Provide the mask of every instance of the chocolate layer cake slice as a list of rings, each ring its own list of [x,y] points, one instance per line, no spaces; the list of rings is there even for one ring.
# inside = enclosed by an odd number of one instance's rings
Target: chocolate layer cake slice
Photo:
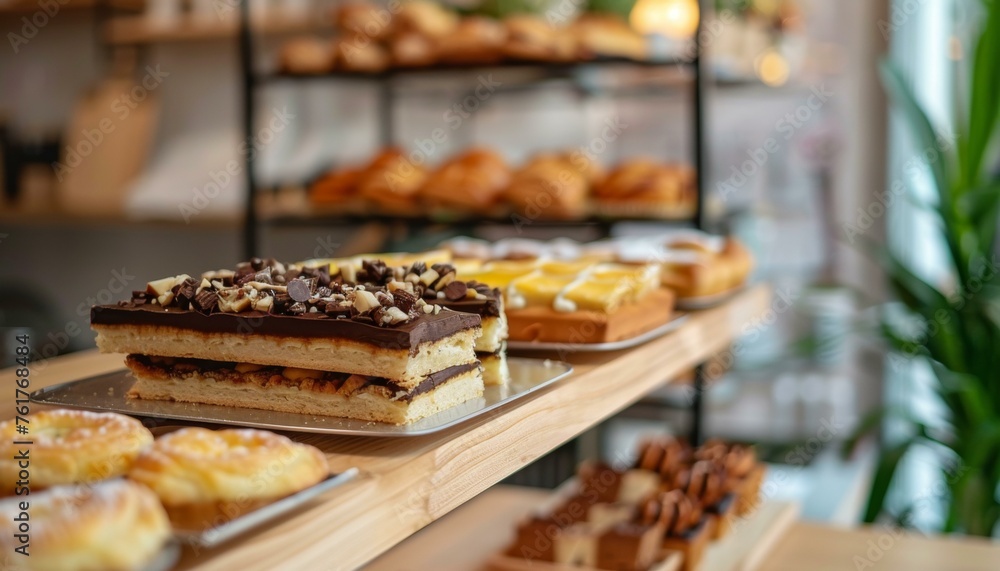
[[[416,386],[407,388],[394,381],[384,378],[286,367],[137,355],[129,355],[125,361],[136,380],[128,395],[133,398],[199,403],[296,413],[350,418],[394,424],[407,424],[482,395],[483,383],[478,363],[458,365],[428,375]]]
[[[92,308],[91,321],[101,351],[310,369],[390,379],[406,390],[413,389],[433,373],[476,362],[474,347],[482,329],[479,314],[453,311],[424,299],[417,279],[407,279],[400,268],[396,273],[402,280],[387,280],[385,285],[365,284],[329,274],[329,268],[311,268],[255,259],[230,271],[207,272],[199,280],[184,274],[148,283],[146,290],[134,292],[131,301]]]

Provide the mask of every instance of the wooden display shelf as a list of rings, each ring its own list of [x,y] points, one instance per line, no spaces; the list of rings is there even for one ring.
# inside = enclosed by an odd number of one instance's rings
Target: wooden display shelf
[[[544,356],[573,362],[575,374],[519,403],[439,433],[417,438],[385,439],[302,434],[291,434],[295,439],[317,446],[327,453],[334,472],[358,466],[360,477],[258,533],[252,533],[215,550],[185,554],[178,569],[218,570],[291,569],[351,569],[361,566],[516,471],[631,404],[683,372],[725,348],[767,308],[770,298],[770,287],[754,285],[715,308],[693,313],[677,331],[634,349],[617,352]],[[57,383],[120,369],[123,356],[88,352],[33,365],[31,390]],[[5,401],[4,417],[13,416],[13,402]],[[6,370],[3,378],[13,378],[13,370]]]
[[[365,567],[365,571],[399,571],[405,569],[432,569],[444,571],[498,571],[502,569],[521,569],[512,563],[518,560],[500,555],[512,540],[515,527],[520,520],[552,499],[552,491],[508,486],[496,486],[440,521],[415,535]],[[749,571],[758,569],[771,550],[783,541],[788,531],[795,523],[799,510],[796,504],[781,502],[764,502],[756,512],[735,522],[735,526],[726,538],[709,544],[700,569],[704,571]],[[549,567],[568,571],[573,568],[535,562],[523,565],[524,569],[537,569],[541,571]],[[667,561],[656,568],[680,568],[680,561]]]

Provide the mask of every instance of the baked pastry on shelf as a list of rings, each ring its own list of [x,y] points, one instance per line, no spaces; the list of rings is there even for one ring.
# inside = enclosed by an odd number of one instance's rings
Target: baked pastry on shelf
[[[575,37],[579,50],[584,58],[609,57],[616,57],[637,60],[645,60],[648,56],[648,48],[646,40],[643,36],[630,27],[627,21],[613,14],[597,13],[585,13],[571,23],[569,28]]]
[[[576,219],[586,216],[588,208],[587,202],[590,189],[600,176],[598,168],[583,155],[575,156],[568,154],[540,154],[515,171],[510,184],[505,193],[505,197],[519,214],[531,220],[538,219]]]
[[[302,37],[290,40],[282,45],[279,52],[279,69],[285,73],[305,75],[329,73],[333,68],[335,63],[335,56],[332,43],[328,40],[311,37]]]
[[[338,168],[330,171],[316,180],[309,188],[309,197],[312,204],[325,210],[341,213],[363,213],[363,203],[360,197],[358,186],[363,173],[361,168]]]
[[[600,214],[612,217],[632,217],[669,219],[693,216],[696,206],[697,194],[694,171],[690,167],[678,164],[671,165],[648,159],[633,159],[620,164],[610,172],[604,181],[594,188],[594,197]]]
[[[393,35],[388,43],[391,62],[392,66],[401,68],[428,67],[438,62],[438,55],[434,38],[426,35],[414,32],[400,32]]]
[[[507,32],[507,36],[503,51],[506,57],[516,60],[559,63],[577,60],[579,53],[576,36],[567,29],[553,26],[541,16],[530,14],[516,14],[504,18],[503,23]]]
[[[417,201],[418,195],[428,176],[427,170],[420,164],[415,164],[399,148],[388,148],[376,157],[360,176],[357,184],[359,193],[362,197],[376,205],[380,211],[401,216],[415,216],[421,213],[420,205]]]
[[[31,492],[56,486],[91,483],[120,476],[126,473],[139,453],[153,442],[153,435],[141,422],[131,417],[115,413],[101,413],[79,410],[56,409],[39,411],[24,417],[30,428]],[[19,495],[28,489],[17,483],[24,480],[20,475],[24,468],[19,465],[19,450],[24,451],[25,445],[16,443],[24,438],[18,436],[17,428],[20,424],[15,418],[0,423],[0,495]]]
[[[485,264],[477,271],[467,272],[466,277],[501,289],[504,296],[511,340],[566,343],[605,343],[632,338],[669,322],[673,315],[674,293],[659,286],[658,269],[654,266],[627,266],[615,264],[595,264],[589,261],[563,262],[536,260],[512,261],[496,261]]]
[[[3,568],[27,571],[141,571],[156,558],[170,538],[171,530],[167,515],[154,493],[141,484],[120,478],[93,484],[55,487],[42,491],[32,490],[30,496],[8,498],[0,501],[0,548],[4,548],[4,559],[13,566]],[[19,542],[16,535],[25,531],[19,527],[18,517],[30,517],[30,542]],[[18,548],[24,549],[28,557],[14,552]],[[30,503],[29,510],[23,507]]]
[[[661,278],[664,284],[678,292],[679,297],[688,298],[716,295],[736,289],[746,282],[753,268],[753,260],[750,253],[744,245],[734,238],[712,239],[700,234],[688,233],[667,238],[664,242],[665,251],[663,258]]]
[[[403,34],[410,33],[417,34],[430,39],[438,39],[453,33],[458,25],[459,18],[456,13],[438,3],[424,0],[408,0],[402,3],[393,21],[393,34]]]
[[[390,10],[385,7],[372,3],[360,1],[350,1],[336,7],[333,14],[338,31],[347,36],[357,36],[373,42],[382,40],[389,36],[392,31],[394,17]]]
[[[504,55],[504,48],[507,37],[507,30],[499,21],[481,16],[468,16],[460,20],[454,30],[436,39],[438,61],[447,64],[492,64],[501,61]]]
[[[330,472],[326,456],[315,447],[294,442],[286,437],[268,431],[248,429],[212,430],[190,426],[162,436],[140,455],[128,473],[128,478],[149,488],[159,497],[175,529],[190,531],[199,531],[219,526],[265,505],[314,485],[326,478]]]
[[[341,37],[334,41],[334,47],[335,67],[340,70],[372,74],[382,72],[390,66],[390,54],[384,46],[364,36],[351,35]]]
[[[511,178],[510,170],[503,158],[496,152],[482,148],[473,148],[451,158],[430,174],[420,192],[423,199],[431,204],[445,209],[490,215],[495,214],[503,193],[508,186]]]

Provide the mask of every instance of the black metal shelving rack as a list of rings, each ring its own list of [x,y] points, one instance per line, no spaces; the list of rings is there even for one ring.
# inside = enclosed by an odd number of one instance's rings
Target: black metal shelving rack
[[[687,222],[700,229],[708,227],[705,204],[708,189],[706,119],[705,101],[709,87],[709,70],[703,48],[703,24],[712,9],[710,0],[698,0],[701,15],[689,58],[643,61],[616,59],[582,62],[578,64],[554,64],[515,62],[492,65],[451,66],[390,70],[379,73],[335,72],[317,75],[292,75],[274,72],[259,74],[254,64],[254,44],[248,0],[241,0],[240,5],[240,24],[238,37],[240,70],[242,81],[242,103],[241,116],[244,140],[252,141],[255,133],[254,118],[257,88],[279,81],[355,80],[373,82],[378,86],[380,131],[383,142],[390,141],[393,133],[394,87],[391,82],[398,76],[446,72],[458,74],[487,69],[504,69],[523,68],[544,70],[547,77],[571,76],[574,70],[587,66],[606,66],[617,65],[649,68],[679,66],[690,70],[692,103],[691,125],[693,160],[697,183],[696,209],[693,217],[686,220],[662,220],[641,219],[645,222]],[[254,153],[244,153],[244,169],[247,183],[243,227],[244,256],[248,259],[257,253],[260,219],[255,199],[259,190],[254,169]],[[694,395],[692,399],[690,437],[692,442],[699,443],[703,437],[705,375],[703,366],[698,366],[694,376]],[[623,219],[607,220],[589,219],[580,224],[605,224],[627,221]],[[392,217],[358,217],[357,221],[388,220]],[[498,223],[496,219],[483,219],[482,223]],[[477,220],[462,219],[462,223],[473,223]],[[556,223],[562,225],[573,224],[565,221]],[[428,220],[414,219],[419,223]]]

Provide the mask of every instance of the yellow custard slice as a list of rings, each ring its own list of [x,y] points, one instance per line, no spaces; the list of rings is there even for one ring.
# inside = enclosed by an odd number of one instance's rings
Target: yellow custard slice
[[[538,272],[529,274],[514,280],[509,284],[507,291],[508,300],[512,308],[518,308],[531,306],[552,307],[558,295],[576,279],[576,275],[549,275]]]

